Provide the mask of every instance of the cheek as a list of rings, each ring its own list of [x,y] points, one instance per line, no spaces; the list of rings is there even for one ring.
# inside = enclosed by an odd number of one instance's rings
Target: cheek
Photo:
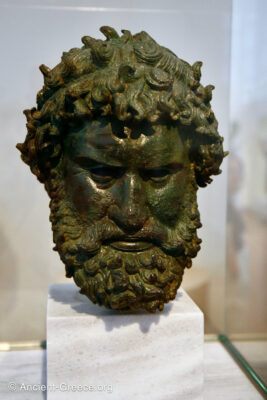
[[[181,214],[184,203],[185,195],[188,189],[189,175],[185,170],[181,172],[172,176],[167,184],[163,187],[159,188],[151,187],[148,193],[148,200],[151,212],[151,214],[161,221],[170,225],[174,225]]]
[[[84,221],[95,221],[102,218],[107,214],[107,210],[111,203],[111,198],[110,194],[105,191],[102,191],[96,188],[89,178],[87,174],[82,172],[77,173],[69,173],[66,177],[66,191],[67,191],[69,200],[75,208],[77,212]]]

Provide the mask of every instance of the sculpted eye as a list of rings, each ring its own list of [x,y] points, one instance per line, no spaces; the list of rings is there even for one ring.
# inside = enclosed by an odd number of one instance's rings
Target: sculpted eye
[[[142,176],[144,180],[146,180],[150,179],[154,181],[161,181],[165,179],[166,177],[170,175],[170,171],[168,168],[162,167],[163,168],[158,168],[143,170],[141,173]]]
[[[122,167],[112,166],[105,164],[98,163],[97,161],[93,160],[88,157],[77,157],[73,160],[78,166],[82,168],[89,173],[90,177],[97,183],[102,184],[107,184],[111,182],[116,179],[122,177],[125,172],[125,168]]]
[[[103,165],[99,165],[92,167],[89,169],[91,177],[95,182],[100,183],[106,183],[110,182],[115,179],[119,179],[124,173],[125,172],[123,168],[119,167],[115,167]]]
[[[168,179],[169,176],[178,172],[182,170],[184,166],[180,163],[174,163],[169,165],[161,167],[148,169],[143,169],[145,170],[140,171],[140,174],[144,180],[151,180],[155,182],[163,182]]]

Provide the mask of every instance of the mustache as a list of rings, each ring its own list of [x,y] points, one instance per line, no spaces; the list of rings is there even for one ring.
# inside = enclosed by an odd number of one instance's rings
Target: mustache
[[[84,230],[80,238],[76,244],[78,251],[86,253],[88,256],[93,255],[99,251],[102,245],[107,245],[112,242],[117,241],[145,241],[153,243],[156,246],[161,248],[166,254],[178,256],[184,254],[185,246],[184,240],[177,229],[171,229],[165,226],[161,222],[149,219],[141,229],[133,235],[129,235],[125,232],[111,220],[107,217],[105,217],[101,220],[96,222],[89,227],[87,226]],[[191,240],[191,235],[185,239],[187,240]]]

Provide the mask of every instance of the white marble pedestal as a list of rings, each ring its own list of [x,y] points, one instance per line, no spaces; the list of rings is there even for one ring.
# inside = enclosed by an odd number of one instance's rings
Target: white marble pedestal
[[[79,294],[76,284],[51,284],[49,292],[47,318],[47,400],[99,399],[126,400],[198,400],[203,399],[203,347],[204,341],[203,314],[186,293],[180,288],[174,301],[166,305],[163,312],[152,314],[145,312],[118,313],[93,304],[84,296]]]

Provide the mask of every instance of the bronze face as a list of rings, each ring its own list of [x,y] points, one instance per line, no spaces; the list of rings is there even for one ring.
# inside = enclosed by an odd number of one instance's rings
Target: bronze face
[[[51,199],[50,208],[55,247],[66,267],[66,276],[73,276],[82,293],[88,296],[93,302],[118,310],[124,310],[144,308],[149,311],[162,310],[165,303],[174,298],[182,279],[184,268],[191,266],[191,258],[196,256],[201,241],[195,231],[201,226],[196,198],[197,188],[210,182],[210,175],[220,173],[219,166],[223,157],[222,140],[217,131],[217,122],[210,108],[211,87],[203,88],[200,84],[200,62],[190,66],[159,45],[144,32],[133,36],[126,30],[121,38],[112,28],[103,27],[102,30],[107,37],[107,42],[84,38],[85,47],[63,54],[62,62],[52,71],[41,65],[45,78],[45,85],[38,95],[38,109],[26,110],[28,133],[25,143],[18,146],[23,155],[23,160],[29,164],[32,170],[45,185]]]
[[[90,225],[96,221],[106,216],[122,230],[124,236],[129,238],[128,243],[121,246],[125,247],[125,251],[132,251],[139,248],[132,238],[145,228],[144,227],[150,219],[157,221],[171,229],[176,225],[183,206],[188,184],[192,175],[188,151],[179,134],[177,127],[170,127],[161,124],[152,126],[149,134],[146,128],[135,130],[128,127],[124,128],[125,137],[120,137],[120,132],[116,132],[116,126],[112,127],[111,123],[103,119],[98,119],[91,122],[87,122],[78,130],[69,133],[64,144],[63,166],[65,175],[67,195],[84,224]],[[142,237],[146,243],[139,246],[151,247],[152,243],[146,236]],[[118,247],[120,243],[114,242],[111,247]]]
[[[185,255],[186,244],[180,232],[186,230],[185,221],[191,229],[186,233],[192,238],[196,227],[188,217],[189,210],[184,211],[185,201],[190,197],[192,206],[196,209],[195,196],[196,188],[192,166],[186,146],[179,134],[178,128],[161,124],[144,127],[133,128],[110,123],[107,119],[102,118],[86,123],[68,134],[65,141],[62,167],[64,171],[65,193],[66,208],[70,208],[75,219],[74,224],[84,227],[76,241],[78,248],[75,257],[83,255],[83,265],[75,268],[74,279],[88,297],[109,307],[118,309],[137,308],[142,307],[152,311],[158,308],[162,309],[164,302],[175,297],[187,259]],[[65,262],[74,263],[66,244],[62,256]]]

